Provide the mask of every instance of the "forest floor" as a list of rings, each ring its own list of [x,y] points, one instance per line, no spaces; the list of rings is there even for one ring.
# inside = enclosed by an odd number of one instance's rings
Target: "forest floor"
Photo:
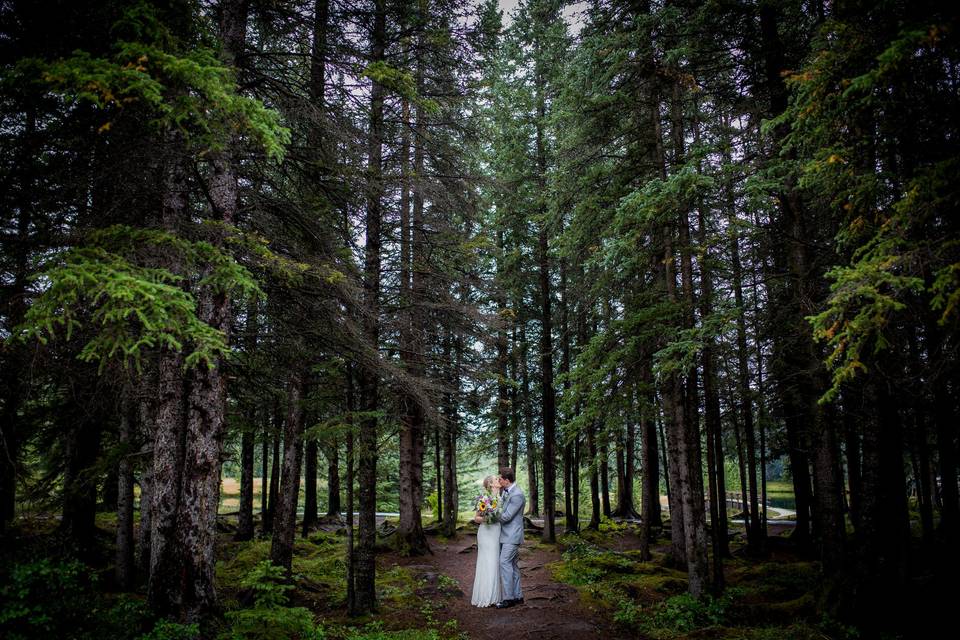
[[[560,554],[555,545],[541,545],[535,537],[528,535],[520,551],[519,563],[524,604],[504,610],[477,607],[470,605],[477,552],[475,536],[461,535],[452,541],[434,540],[431,545],[432,555],[419,558],[396,558],[398,564],[431,581],[433,576],[444,575],[455,580],[459,588],[452,592],[436,615],[442,620],[455,619],[459,630],[466,632],[472,640],[487,640],[536,638],[540,640],[561,640],[604,636],[608,638],[633,637],[618,633],[609,623],[581,604],[578,592],[574,587],[554,580],[548,566],[561,560]]]
[[[824,587],[818,561],[799,554],[788,537],[794,526],[771,520],[768,527],[768,554],[760,559],[746,556],[743,526],[730,522],[729,531],[731,557],[724,561],[726,590],[722,596],[698,601],[687,596],[687,571],[669,563],[670,531],[664,528],[651,548],[653,559],[641,561],[636,523],[602,520],[598,531],[587,530],[565,536],[558,521],[557,544],[542,544],[538,531],[528,526],[519,561],[525,603],[505,610],[478,608],[470,604],[477,555],[475,525],[463,524],[453,538],[429,535],[431,554],[408,558],[391,549],[391,519],[377,527],[385,535],[378,540],[376,589],[379,610],[366,616],[349,617],[345,609],[344,532],[341,521],[329,521],[305,538],[297,536],[293,558],[294,588],[289,593],[289,602],[269,611],[276,621],[306,609],[327,640],[477,640],[512,639],[563,640],[579,638],[658,640],[849,640],[859,637],[856,630],[823,616]],[[250,579],[270,556],[270,537],[241,542],[233,540],[231,519],[221,518],[217,547],[217,586],[225,614],[220,626],[202,638],[293,638],[299,635],[253,635],[231,636],[228,625],[239,610],[254,611]],[[98,516],[97,539],[103,546],[91,566],[104,590],[97,611],[124,603],[111,584],[115,522],[113,514]],[[55,555],[55,523],[47,518],[21,530],[19,540],[33,549],[31,556]],[[141,583],[132,598],[140,603],[145,592]],[[68,601],[90,602],[91,593]],[[63,599],[51,592],[51,607]],[[890,640],[915,636],[889,634]]]
[[[604,602],[603,598],[585,597],[577,587],[557,579],[554,573],[564,565],[563,545],[541,544],[538,533],[528,529],[519,559],[524,604],[502,610],[474,607],[471,602],[477,550],[476,539],[471,527],[462,527],[457,538],[449,539],[431,538],[431,555],[412,558],[389,554],[382,556],[380,561],[409,570],[425,586],[417,593],[434,603],[433,618],[474,640],[499,640],[505,638],[548,640],[565,640],[577,638],[603,638],[610,639],[643,637],[637,630],[614,622],[611,613],[612,602]],[[637,553],[641,541],[631,526],[616,534],[598,534],[594,539],[602,540],[604,551],[616,554]],[[768,529],[769,536],[778,537],[789,532],[793,526],[772,524]],[[651,548],[656,553],[667,554],[669,544],[662,544]],[[558,539],[563,534],[558,525]]]

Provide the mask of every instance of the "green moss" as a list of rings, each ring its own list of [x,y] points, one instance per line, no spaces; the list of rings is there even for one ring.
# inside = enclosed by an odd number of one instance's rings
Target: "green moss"
[[[766,601],[792,599],[817,588],[821,577],[820,565],[816,562],[765,562],[754,564],[741,564],[732,569],[730,583],[742,585],[747,593],[748,597]]]
[[[231,588],[238,585],[259,562],[269,558],[270,550],[270,539],[265,540],[254,540],[238,543],[230,543],[221,555],[223,559],[216,563],[216,577],[218,586]]]
[[[635,597],[655,598],[657,594],[664,595],[675,595],[684,592],[688,587],[688,582],[686,576],[681,577],[667,574],[632,577],[622,582],[628,593]]]
[[[419,603],[419,599],[416,595],[416,590],[425,585],[425,581],[416,579],[411,571],[401,566],[394,566],[385,571],[378,573],[377,578],[378,598],[383,606],[396,608],[413,607]]]

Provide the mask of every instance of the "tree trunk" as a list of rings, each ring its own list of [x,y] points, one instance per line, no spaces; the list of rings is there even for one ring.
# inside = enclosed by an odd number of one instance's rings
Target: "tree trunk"
[[[435,522],[443,522],[444,516],[444,499],[445,493],[444,488],[448,486],[443,479],[443,475],[441,457],[441,441],[442,439],[440,425],[436,424],[434,427],[434,459],[435,481],[437,500],[437,511],[434,515]]]
[[[532,517],[539,517],[539,501],[536,460],[536,444],[534,439],[532,409],[530,394],[528,363],[527,355],[528,351],[528,343],[526,337],[526,319],[520,321],[520,335],[521,349],[520,358],[522,399],[524,407],[525,444],[526,454],[526,463],[528,475],[528,494],[530,498],[527,513]]]
[[[456,531],[458,508],[457,464],[456,448],[459,428],[457,405],[457,397],[459,396],[460,382],[455,361],[458,357],[453,353],[454,349],[449,328],[445,333],[443,343],[445,375],[449,391],[444,394],[443,404],[445,413],[442,431],[444,435],[444,483],[447,489],[444,494],[444,508],[443,533],[447,536],[453,536]]]
[[[744,451],[743,442],[738,415],[736,412],[731,412],[731,420],[734,432],[737,458],[738,472],[741,496],[740,495],[741,513],[744,520],[744,529],[745,535],[749,535],[750,519],[753,515],[748,508],[749,501],[748,497],[747,480],[747,474],[745,462],[746,458]],[[736,406],[734,402],[734,395],[732,391],[728,389],[728,400],[731,407]],[[726,378],[730,378],[729,371]]]
[[[253,430],[255,422],[256,411],[250,411],[247,418],[253,418],[244,426],[244,430],[241,435],[241,456],[240,463],[241,469],[240,498],[238,516],[238,527],[234,539],[238,541],[252,540],[254,532],[253,509],[253,490],[255,435]]]
[[[134,445],[134,435],[136,428],[136,416],[133,409],[133,400],[130,396],[130,389],[126,388],[122,403],[118,434],[121,456],[118,464],[117,485],[117,519],[115,576],[120,590],[129,591],[133,588],[135,574],[134,556],[134,471],[133,467]]]
[[[752,391],[749,380],[749,365],[746,335],[745,308],[742,285],[742,271],[740,259],[739,238],[732,208],[727,210],[731,221],[729,226],[734,230],[731,234],[730,240],[733,274],[733,283],[735,302],[737,309],[737,335],[738,389],[740,414],[744,432],[747,459],[745,460],[748,481],[750,518],[747,532],[748,544],[748,553],[756,556],[762,554],[765,548],[765,532],[762,526],[762,520],[758,496],[756,451]],[[733,194],[728,190],[728,206],[733,207]]]
[[[135,573],[144,577],[149,577],[150,563],[153,502],[153,447],[152,434],[154,425],[152,420],[156,414],[156,404],[150,400],[156,387],[155,370],[151,367],[146,367],[144,376],[137,386],[137,422],[138,434],[141,445],[139,453],[141,464],[139,509],[140,515],[137,540]]]
[[[508,365],[509,359],[506,326],[506,296],[501,293],[498,297],[498,302],[500,313],[500,326],[497,333],[497,372],[498,376],[496,413],[497,419],[497,455],[499,467],[510,466],[509,435],[509,418],[510,404],[508,396]],[[502,255],[505,250],[502,230],[498,234],[498,247]],[[498,262],[501,279],[504,270],[502,257]]]
[[[423,463],[425,444],[425,412],[418,399],[408,395],[404,400],[400,434],[399,497],[400,516],[396,537],[397,548],[405,555],[422,555],[431,551],[422,528],[423,480]],[[424,172],[424,145],[421,140],[414,148],[414,172],[417,178],[413,186],[412,243],[409,253],[412,264],[412,281],[409,287],[409,315],[403,326],[401,354],[409,373],[416,378],[423,378],[425,374],[423,327],[425,320],[423,313],[426,296],[427,261],[425,240],[424,199],[422,184]],[[425,115],[421,106],[415,107],[416,131],[424,131]],[[423,84],[421,63],[417,61],[417,86],[421,89]]]
[[[845,445],[845,455],[849,496],[848,506],[851,520],[855,531],[859,529],[859,510],[861,499],[861,491],[860,440],[858,426],[858,416],[862,411],[862,394],[857,391],[858,384],[854,388],[844,389],[841,395],[841,406]]]
[[[552,301],[550,275],[548,213],[545,203],[540,206],[540,222],[538,235],[539,290],[541,306],[541,324],[540,341],[543,443],[543,499],[544,527],[542,536],[543,542],[555,542],[554,518],[556,509],[555,490],[556,401],[553,379],[552,317],[551,305]],[[536,71],[536,96],[537,108],[536,131],[537,179],[541,196],[546,197],[547,162],[544,135],[546,123],[546,92],[544,72],[537,56]],[[537,38],[535,46],[540,48],[540,42]]]
[[[20,137],[22,143],[14,171],[21,172],[17,212],[15,241],[4,248],[12,247],[15,254],[12,258],[13,282],[4,279],[4,286],[9,288],[5,296],[6,308],[2,309],[9,329],[22,323],[26,313],[31,271],[31,228],[35,215],[36,199],[40,192],[34,187],[41,141],[37,136],[37,115],[34,108],[28,106],[23,130]],[[0,376],[0,391],[3,395],[3,408],[0,414],[0,537],[16,515],[16,490],[20,450],[21,428],[20,407],[27,396],[23,372],[28,356],[26,345],[7,342],[3,346],[4,366]]]
[[[384,86],[373,80],[371,89],[368,143],[367,192],[368,198],[365,223],[366,239],[364,253],[364,333],[370,347],[376,350],[379,344],[379,302],[381,274],[381,223],[383,187],[382,183]],[[359,543],[356,554],[355,578],[356,608],[357,613],[368,613],[377,609],[375,576],[377,452],[377,418],[368,416],[361,420],[359,432],[358,480],[359,490]],[[375,64],[384,61],[386,46],[386,0],[376,0],[373,18],[370,61]],[[379,372],[368,364],[363,371],[361,386],[361,409],[366,412],[375,412],[378,406]]]
[[[704,420],[707,455],[709,504],[712,533],[713,587],[716,592],[724,588],[723,558],[729,556],[729,547],[726,512],[724,472],[724,461],[720,445],[721,415],[719,394],[716,387],[715,369],[715,342],[712,336],[707,336],[702,354],[702,372],[705,412]],[[698,239],[705,252],[700,262],[701,285],[700,308],[701,316],[705,319],[710,317],[713,312],[713,277],[709,242],[703,205],[698,206]],[[699,143],[699,122],[695,126],[695,140]]]
[[[66,462],[63,478],[63,502],[60,529],[64,536],[77,550],[81,558],[89,559],[94,550],[94,542],[97,488],[96,477],[91,471],[96,462],[100,452],[101,422],[105,417],[101,411],[95,411],[91,414],[80,416],[73,427],[68,430],[63,439]],[[88,380],[96,380],[91,376]],[[81,408],[85,413],[87,408]]]
[[[569,295],[567,277],[567,260],[563,258],[560,262],[560,316],[561,356],[560,372],[564,379],[563,386],[564,394],[568,394],[571,386],[569,379],[571,359],[571,347],[569,317]],[[577,514],[574,512],[572,490],[575,480],[573,462],[573,445],[567,432],[563,437],[563,475],[564,509],[565,521],[564,528],[566,532],[577,531],[579,527]],[[565,416],[564,421],[569,423],[571,416]]]
[[[273,419],[272,460],[269,487],[269,498],[268,507],[263,520],[264,533],[273,531],[278,502],[280,478],[281,459],[280,454],[281,436],[283,421],[281,405],[278,400],[275,404]]]
[[[341,511],[341,492],[339,462],[339,442],[337,438],[333,438],[330,444],[327,452],[328,468],[327,478],[328,488],[328,503],[327,516],[338,516]]]
[[[270,446],[270,419],[264,420],[262,447],[261,448],[261,479],[260,498],[261,520],[261,527],[264,534],[269,530],[267,523],[269,508],[269,468]]]
[[[307,537],[312,530],[316,528],[318,520],[317,474],[318,468],[318,446],[316,438],[312,438],[305,443],[304,460],[304,512],[301,533],[302,537]]]
[[[601,509],[600,488],[598,464],[598,449],[596,443],[596,423],[591,420],[587,428],[587,439],[588,453],[590,460],[590,479],[589,479],[591,498],[591,518],[588,524],[588,529],[594,530],[598,530],[601,517]]]
[[[218,603],[215,588],[215,563],[216,519],[219,505],[222,446],[226,408],[226,382],[221,363],[218,358],[211,366],[194,368],[188,399],[186,422],[186,445],[184,458],[181,506],[178,523],[178,542],[180,546],[183,598],[181,605],[186,621],[196,621],[210,616]],[[238,180],[231,142],[226,149],[212,154],[208,188],[212,217],[229,225],[235,220],[238,203]],[[248,0],[225,0],[222,4],[220,29],[223,42],[222,57],[225,67],[234,68],[245,47],[248,10]],[[231,314],[230,298],[227,293],[205,285],[198,294],[197,315],[202,321],[229,337]],[[224,241],[218,237],[213,242],[219,246]]]
[[[902,457],[902,439],[899,410],[893,399],[895,391],[884,382],[879,381],[883,368],[881,364],[870,387],[873,423],[863,430],[863,498],[861,506],[860,528],[856,531],[859,567],[860,588],[857,596],[858,616],[865,630],[875,632],[884,629],[899,609],[901,596],[907,577],[908,552],[910,535]]]
[[[357,614],[356,589],[355,585],[356,557],[354,539],[354,438],[355,422],[352,414],[356,409],[353,367],[348,363],[346,370],[346,405],[349,423],[346,438],[345,454],[346,458],[346,549],[345,560],[347,613],[352,616]]]
[[[608,466],[609,460],[609,454],[607,442],[608,435],[604,433],[600,439],[599,455],[600,483],[603,515],[609,519],[612,513],[610,498],[609,477],[609,470]]]
[[[239,541],[251,540],[254,535],[253,503],[254,499],[254,462],[256,426],[258,413],[255,405],[251,404],[245,411],[245,422],[241,436],[241,468],[240,499],[238,515],[238,527],[234,540]],[[250,301],[247,306],[246,315],[246,348],[249,353],[253,353],[256,348],[259,327],[258,322],[259,309],[255,301]]]
[[[179,353],[160,351],[158,385],[159,397],[153,431],[153,483],[151,517],[152,525],[148,599],[151,609],[161,614],[173,613],[179,609],[181,598],[179,582],[179,570],[180,560],[177,552],[176,527],[181,504],[180,484],[184,451],[184,381],[182,373],[182,359]]]
[[[669,504],[671,494],[670,481],[670,475],[671,471],[667,459],[666,451],[668,442],[664,434],[664,422],[661,414],[657,413],[653,419],[654,423],[659,435],[658,448],[658,452],[660,459],[660,466],[664,474],[663,476],[668,503]]]
[[[842,478],[840,474],[839,450],[834,428],[834,407],[826,407],[814,413],[819,417],[819,423],[815,425],[814,437],[816,438],[813,474],[816,489],[814,494],[817,504],[818,525],[821,562],[825,575],[835,574],[842,569],[845,552],[845,524],[842,505]]]
[[[659,483],[659,462],[656,423],[653,418],[652,395],[648,390],[651,386],[652,375],[649,357],[645,354],[642,361],[641,381],[645,390],[640,409],[641,453],[641,561],[648,561],[652,556],[650,552],[650,543],[655,539],[657,531],[662,529]]]
[[[152,610],[161,615],[169,614],[178,610],[181,602],[181,589],[179,584],[180,558],[177,552],[176,527],[181,504],[181,479],[183,466],[185,427],[184,401],[186,393],[181,353],[161,349],[158,359],[156,385],[157,398],[149,404],[151,409],[156,408],[152,416],[153,463],[150,514],[150,533],[151,549],[149,557],[148,601]],[[182,185],[186,179],[186,172],[182,159],[178,157],[178,136],[168,132],[165,143],[173,157],[164,169],[161,226],[166,230],[175,232],[186,214],[186,198]],[[174,273],[180,272],[180,265],[168,258],[164,266]]]
[[[304,424],[302,402],[304,382],[302,373],[295,369],[291,374],[288,391],[287,410],[284,428],[284,449],[282,474],[273,532],[270,557],[272,564],[284,567],[289,577],[292,570],[291,566],[296,528],[296,521],[303,451],[303,432]]]

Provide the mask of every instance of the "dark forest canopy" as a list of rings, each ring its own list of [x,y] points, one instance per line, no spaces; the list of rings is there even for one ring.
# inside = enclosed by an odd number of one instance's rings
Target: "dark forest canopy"
[[[377,610],[377,559],[384,538],[376,512],[400,512],[390,543],[403,555],[431,553],[426,527],[454,537],[474,488],[462,476],[479,464],[517,467],[544,544],[616,517],[639,520],[642,560],[660,543],[696,600],[723,593],[729,550],[727,493],[741,495],[748,558],[769,558],[767,479],[781,463],[796,500],[791,548],[817,563],[823,595],[819,611],[873,633],[898,627],[912,584],[948,590],[960,562],[958,327],[960,323],[960,17],[951,3],[763,0],[693,2],[524,0],[505,17],[495,1],[407,0],[6,0],[0,4],[0,534],[4,538],[0,578],[12,578],[31,517],[56,513],[59,550],[91,565],[104,562],[97,512],[116,513],[113,587],[144,594],[151,612],[179,623],[205,623],[221,615],[216,552],[225,519],[236,541],[270,536],[269,579],[289,578],[297,538],[346,513],[344,606],[354,615]],[[223,479],[239,481],[238,504],[224,509]]]

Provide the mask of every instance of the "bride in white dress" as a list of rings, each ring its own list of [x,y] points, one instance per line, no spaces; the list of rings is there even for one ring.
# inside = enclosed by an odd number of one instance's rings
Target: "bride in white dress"
[[[499,570],[500,538],[501,524],[497,522],[489,524],[483,523],[478,525],[477,540],[477,559],[471,604],[480,607],[486,607],[495,605],[500,601],[501,589]],[[500,491],[496,476],[492,475],[484,479],[483,486],[489,495],[498,495]]]

